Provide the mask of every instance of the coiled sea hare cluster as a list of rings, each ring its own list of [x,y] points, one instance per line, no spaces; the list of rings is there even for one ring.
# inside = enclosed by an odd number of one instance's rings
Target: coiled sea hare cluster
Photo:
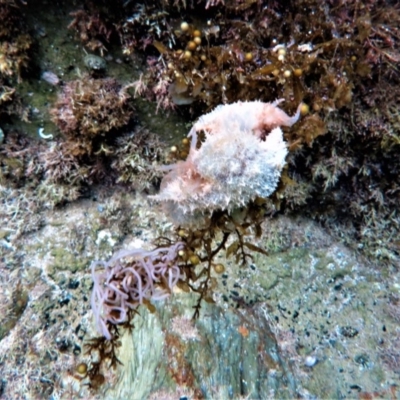
[[[170,171],[163,179],[160,193],[152,198],[163,203],[166,212],[176,225],[189,225],[202,223],[215,210],[230,210],[246,205],[257,197],[265,198],[271,195],[277,187],[288,150],[280,126],[292,126],[300,117],[300,107],[294,116],[290,117],[277,106],[284,100],[278,100],[272,103],[252,102],[239,102],[227,105],[220,105],[214,111],[201,117],[190,131],[191,145],[187,159],[170,166]],[[198,149],[199,137],[204,134],[204,140]]]
[[[116,254],[107,262],[97,261],[92,263],[91,269],[94,286],[91,299],[91,303],[95,318],[97,327],[108,341],[113,337],[110,331],[114,325],[130,322],[129,314],[134,312],[139,305],[147,302],[166,298],[182,276],[179,268],[174,263],[178,256],[178,251],[184,247],[184,243],[178,242],[173,245],[151,251],[146,251],[141,249],[123,250]],[[95,270],[99,265],[103,267],[102,271]]]

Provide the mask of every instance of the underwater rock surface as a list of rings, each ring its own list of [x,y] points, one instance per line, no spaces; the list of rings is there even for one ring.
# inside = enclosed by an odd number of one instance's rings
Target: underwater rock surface
[[[0,346],[3,398],[37,398],[40,392],[54,398],[90,398],[131,399],[152,398],[238,398],[243,395],[252,398],[335,397],[339,394],[346,398],[379,391],[385,399],[395,392],[398,370],[396,366],[398,310],[395,299],[399,291],[397,272],[389,277],[380,273],[376,265],[368,263],[353,251],[337,243],[311,220],[281,217],[265,222],[264,235],[260,241],[271,255],[256,257],[248,267],[241,267],[222,258],[227,270],[215,280],[214,305],[203,302],[200,318],[191,322],[196,295],[177,292],[163,303],[156,303],[152,313],[143,305],[134,319],[134,331],[123,334],[117,354],[122,364],[108,371],[102,384],[95,390],[89,388],[87,378],[77,378],[76,369],[79,364],[94,362],[93,355],[85,354],[87,341],[97,335],[89,300],[91,285],[89,265],[93,258],[107,258],[118,247],[149,244],[155,233],[169,229],[169,222],[146,204],[141,196],[99,192],[96,200],[82,200],[57,211],[48,211],[38,215],[42,228],[22,234],[17,241],[5,233],[2,237],[0,276],[5,288],[0,297],[0,303],[3,310],[0,323],[3,328]],[[24,307],[24,294],[29,294]],[[15,302],[20,292],[22,300]]]
[[[294,397],[296,393],[296,381],[287,364],[281,357],[273,334],[265,317],[265,309],[261,306],[250,310],[228,311],[212,304],[205,304],[199,320],[193,323],[191,319],[191,309],[196,303],[192,295],[182,294],[173,300],[166,306],[158,307],[155,315],[147,314],[140,318],[134,332],[123,337],[121,351],[123,364],[116,387],[107,393],[107,398],[149,398],[179,398],[183,396],[190,398],[237,398],[242,395],[248,395],[252,398],[263,398],[268,394],[273,397],[283,398]]]

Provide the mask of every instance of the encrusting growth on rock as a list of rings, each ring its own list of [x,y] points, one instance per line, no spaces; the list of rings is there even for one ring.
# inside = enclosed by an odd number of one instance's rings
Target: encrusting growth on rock
[[[201,117],[195,124],[188,135],[191,139],[191,146],[187,159],[167,167],[170,171],[162,180],[160,193],[152,198],[163,203],[166,212],[176,225],[201,225],[214,210],[231,210],[245,205],[257,197],[265,198],[271,195],[277,187],[288,150],[280,126],[292,126],[300,117],[300,105],[295,115],[291,117],[277,106],[284,100],[280,99],[272,103],[264,103],[259,101],[247,102],[238,102],[227,105],[220,105],[211,112]]]

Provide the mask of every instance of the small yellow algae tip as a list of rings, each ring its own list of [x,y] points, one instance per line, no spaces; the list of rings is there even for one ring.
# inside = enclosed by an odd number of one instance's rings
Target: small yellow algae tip
[[[301,115],[306,115],[308,114],[310,109],[308,105],[306,103],[302,103],[300,107],[300,111]]]
[[[180,26],[181,30],[184,32],[188,31],[189,29],[189,24],[187,22],[183,21]]]

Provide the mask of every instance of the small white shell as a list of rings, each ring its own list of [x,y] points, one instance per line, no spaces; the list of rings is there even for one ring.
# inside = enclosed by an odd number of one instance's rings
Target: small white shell
[[[44,128],[39,128],[38,131],[38,135],[42,138],[46,140],[50,140],[54,138],[54,135],[52,134],[45,134],[44,132]]]
[[[308,367],[313,367],[317,364],[318,360],[317,357],[313,356],[307,356],[304,361],[304,365]]]

